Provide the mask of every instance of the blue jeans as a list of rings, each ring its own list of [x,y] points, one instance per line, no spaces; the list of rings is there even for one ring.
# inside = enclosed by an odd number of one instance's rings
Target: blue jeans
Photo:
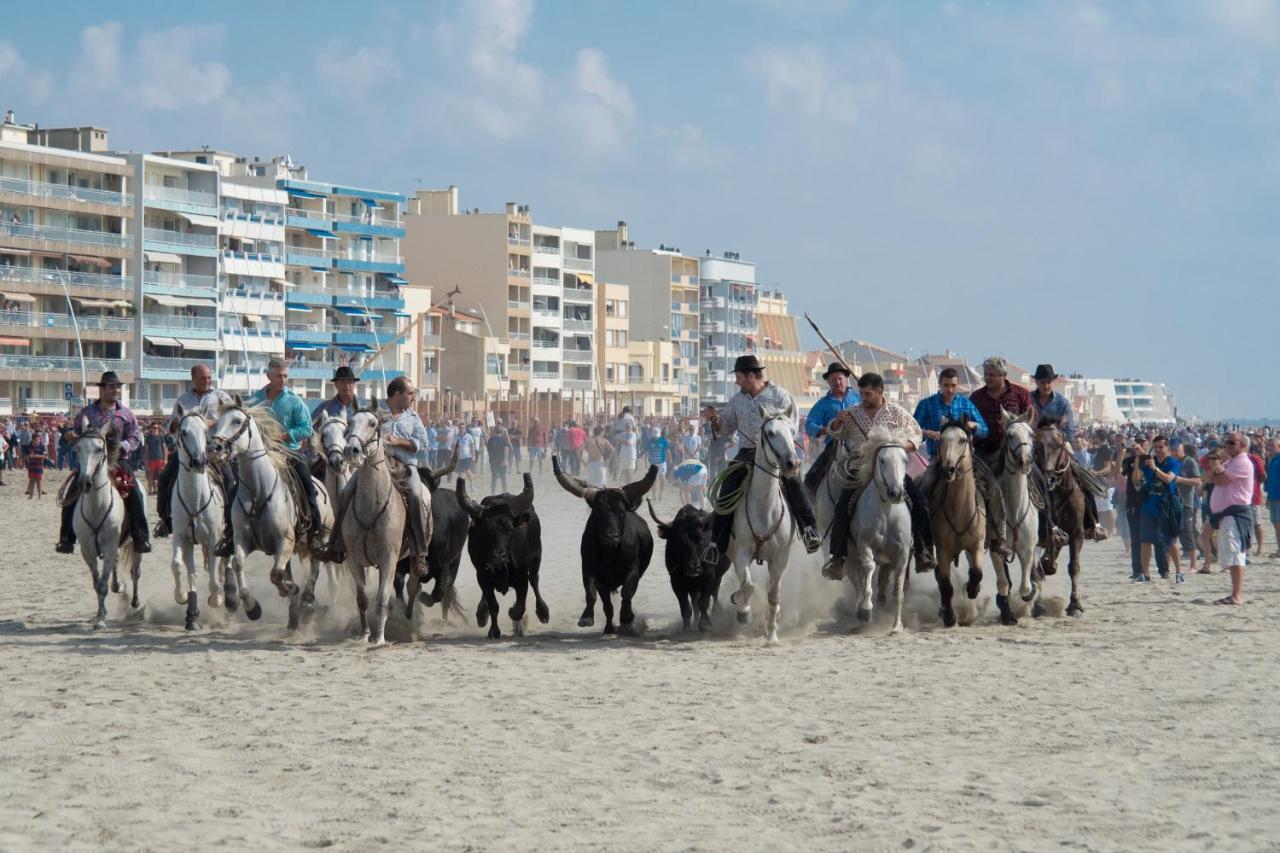
[[[1141,513],[1139,507],[1138,511],[1126,512],[1125,516],[1129,534],[1131,565],[1131,578],[1138,578],[1142,576],[1140,522]]]
[[[1147,513],[1141,513],[1140,524],[1141,534],[1139,538],[1143,544],[1149,544],[1153,549],[1158,570],[1163,575],[1167,575],[1169,570],[1168,559],[1168,551],[1171,543],[1158,516]]]

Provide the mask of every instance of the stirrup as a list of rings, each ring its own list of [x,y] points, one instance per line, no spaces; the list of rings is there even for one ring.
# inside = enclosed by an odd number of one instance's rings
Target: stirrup
[[[812,554],[816,552],[821,548],[822,536],[814,528],[807,528],[801,532],[801,538],[805,548],[806,553]]]
[[[56,553],[65,554],[70,554],[74,553],[75,544],[62,539],[60,539],[55,546]]]
[[[719,548],[713,543],[706,548],[700,557],[704,563],[713,564],[718,563],[721,556]]]
[[[938,565],[936,557],[931,549],[921,548],[915,552],[916,572],[921,573],[936,570]]]
[[[837,581],[841,581],[845,578],[844,565],[844,558],[832,555],[827,561],[821,569],[822,576],[828,580]]]
[[[1106,541],[1109,537],[1108,531],[1102,527],[1095,527],[1085,533],[1085,538],[1097,542]]]
[[[234,555],[234,546],[233,537],[229,535],[221,538],[215,547],[214,555],[221,558],[230,557]]]
[[[171,525],[162,519],[158,520],[153,530],[152,535],[157,538],[166,538],[172,533]]]

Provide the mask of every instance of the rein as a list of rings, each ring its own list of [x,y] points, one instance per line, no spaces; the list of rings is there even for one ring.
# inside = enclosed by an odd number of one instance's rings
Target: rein
[[[948,510],[947,501],[943,500],[940,507],[942,518],[957,537],[962,537],[965,531],[970,529],[979,513],[977,500],[973,501],[972,512],[963,526],[957,526]],[[969,474],[976,496],[976,481],[973,475],[974,469],[972,443],[966,432],[964,453],[955,470],[956,474]],[[955,480],[949,480],[938,484],[941,489],[948,492]],[[967,462],[967,467],[961,467]]]
[[[782,487],[780,455],[772,442],[772,437],[766,433],[764,428],[770,421],[783,419],[784,415],[779,414],[766,419],[762,422],[759,449],[766,449],[773,458],[772,465],[774,470],[764,467],[753,457],[751,465],[776,480],[778,484],[778,493],[782,500],[778,519],[771,529],[761,537],[752,523],[750,509],[751,504],[749,499],[745,501],[744,515],[755,545],[752,559],[758,564],[763,564],[763,548],[779,530],[784,519],[789,515]],[[794,520],[790,535],[794,537]]]
[[[107,459],[107,443],[105,438],[94,435],[80,437],[101,441],[103,445],[103,454],[90,474],[91,486],[87,491],[83,493],[79,505],[81,518],[92,531],[95,550],[95,555],[101,555],[101,548],[99,540],[99,534],[114,510],[115,489],[111,487],[111,481],[108,475],[102,484],[97,484],[98,474],[102,471]],[[84,497],[105,487],[109,491],[109,503],[102,517],[96,525],[92,523],[86,515]]]
[[[203,515],[210,505],[213,497],[213,488],[205,475],[205,482],[208,486],[208,490],[204,497],[204,501],[195,511],[188,505],[182,492],[182,477],[178,477],[172,488],[188,518],[188,532],[193,543],[196,539],[195,524],[197,518]],[[199,477],[204,475],[203,465],[199,468],[182,460],[182,456],[186,455],[189,461],[197,458],[187,443],[182,430],[182,424],[190,417],[200,418],[203,422],[203,416],[195,412],[184,413],[177,423],[178,443],[182,452],[179,456],[180,466],[194,476]]]

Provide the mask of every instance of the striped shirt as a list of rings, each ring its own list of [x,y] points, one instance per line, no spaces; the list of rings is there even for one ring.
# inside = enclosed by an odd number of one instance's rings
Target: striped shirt
[[[737,431],[740,436],[739,447],[756,448],[764,420],[759,411],[761,406],[779,413],[787,411],[788,406],[792,408],[791,418],[793,430],[799,431],[798,412],[789,393],[782,387],[766,382],[764,388],[754,397],[741,390],[731,398],[726,406],[720,413],[722,428],[728,432]]]
[[[412,450],[402,447],[388,447],[390,455],[399,461],[411,466],[416,464],[418,452],[427,446],[426,430],[418,414],[412,409],[407,409],[397,415],[392,415],[382,426],[383,435],[392,435],[413,441],[415,445]]]

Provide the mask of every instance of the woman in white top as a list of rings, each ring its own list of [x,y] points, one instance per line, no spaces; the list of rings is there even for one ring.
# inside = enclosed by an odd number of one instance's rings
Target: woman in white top
[[[618,466],[620,475],[628,479],[635,471],[637,455],[637,436],[632,425],[628,423],[622,432],[618,434],[617,439]]]

